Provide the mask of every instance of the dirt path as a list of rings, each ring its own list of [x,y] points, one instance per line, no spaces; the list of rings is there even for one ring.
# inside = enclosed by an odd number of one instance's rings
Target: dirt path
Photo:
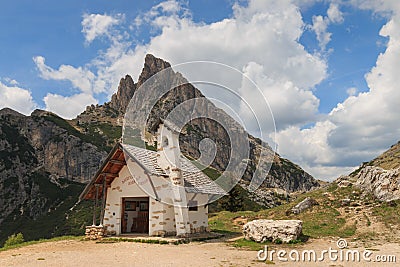
[[[0,266],[107,266],[155,266],[159,267],[168,266],[249,266],[256,258],[256,252],[250,251],[238,250],[222,243],[196,243],[177,245],[164,245],[124,242],[104,244],[87,241],[60,241],[56,242],[43,243],[12,250],[0,252]]]
[[[62,241],[42,243],[16,249],[0,252],[0,266],[82,266],[154,266],[158,267],[171,266],[177,267],[184,266],[194,267],[201,266],[267,266],[264,262],[257,261],[257,252],[238,249],[222,242],[193,243],[181,245],[165,245],[124,242],[116,243],[97,243],[89,241],[69,241]],[[292,262],[280,262],[275,255],[273,260],[276,266],[321,266],[398,266],[394,263],[366,263],[361,261],[360,263],[332,262],[328,259],[323,262],[300,263],[296,264]],[[335,240],[311,240],[306,245],[296,246],[280,246],[275,248],[289,251],[295,249],[301,252],[306,249],[314,249],[318,251],[331,247],[337,249]],[[373,256],[378,254],[397,255],[397,262],[400,262],[400,244],[387,244],[374,247]]]

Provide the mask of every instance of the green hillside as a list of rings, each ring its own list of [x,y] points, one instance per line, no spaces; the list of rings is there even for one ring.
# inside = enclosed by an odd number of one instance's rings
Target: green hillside
[[[281,219],[285,220],[298,219],[303,221],[303,240],[310,238],[339,237],[348,239],[359,240],[367,245],[372,242],[387,241],[399,242],[400,224],[400,200],[391,202],[378,202],[370,195],[366,194],[351,186],[344,188],[339,187],[334,183],[323,188],[310,192],[298,195],[294,201],[269,209],[265,209],[258,211],[243,211],[233,212],[223,211],[210,214],[209,225],[213,231],[231,234],[237,234],[241,233],[242,227],[246,222],[256,219]],[[290,212],[291,208],[307,197],[313,197],[319,204],[297,215]],[[251,242],[246,242],[239,240],[238,245],[251,246]],[[346,204],[342,203],[344,199],[350,199],[350,203]]]
[[[83,235],[85,227],[88,223],[92,221],[92,217],[93,205],[91,201],[83,201],[72,210],[70,210],[78,200],[78,196],[83,189],[85,185],[80,183],[74,182],[64,179],[60,179],[63,189],[49,181],[48,174],[37,172],[30,177],[31,183],[36,183],[39,187],[39,198],[46,201],[45,205],[49,212],[34,219],[23,210],[29,210],[29,205],[34,205],[39,203],[24,203],[20,210],[14,210],[14,212],[5,218],[1,226],[0,233],[0,248],[8,237],[12,234],[22,232],[26,241],[65,235]]]

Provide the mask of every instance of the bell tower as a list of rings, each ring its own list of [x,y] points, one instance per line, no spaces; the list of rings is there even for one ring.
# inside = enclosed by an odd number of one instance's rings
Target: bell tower
[[[168,174],[171,184],[173,196],[171,196],[173,203],[168,203],[174,205],[176,228],[177,236],[187,236],[190,232],[188,209],[188,203],[185,190],[180,161],[179,134],[180,133],[179,128],[170,122],[164,120],[159,126],[157,134],[157,141],[158,163],[161,168]]]

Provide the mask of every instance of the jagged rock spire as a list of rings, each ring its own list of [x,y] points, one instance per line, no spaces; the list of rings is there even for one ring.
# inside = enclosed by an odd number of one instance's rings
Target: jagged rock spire
[[[127,75],[123,78],[120,81],[117,92],[113,95],[110,104],[111,107],[121,113],[125,113],[127,107],[137,88],[141,85],[152,76],[158,72],[162,70],[171,66],[168,62],[164,61],[163,59],[157,58],[151,54],[146,54],[144,66],[138,80],[138,84],[134,82],[131,76]]]
[[[115,93],[112,97],[110,104],[111,107],[121,113],[125,113],[127,107],[129,103],[129,102],[133,96],[136,89],[136,85],[133,80],[131,76],[127,75],[125,76],[126,77],[121,79],[119,84],[117,93]]]

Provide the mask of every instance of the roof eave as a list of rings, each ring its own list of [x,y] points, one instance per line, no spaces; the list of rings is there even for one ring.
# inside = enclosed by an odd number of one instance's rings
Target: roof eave
[[[122,148],[120,143],[117,143],[110,152],[99,169],[88,184],[86,186],[80,195],[79,194],[78,202],[82,201],[86,196],[90,189],[95,183],[98,177],[102,172],[107,165],[110,160],[117,150]]]

